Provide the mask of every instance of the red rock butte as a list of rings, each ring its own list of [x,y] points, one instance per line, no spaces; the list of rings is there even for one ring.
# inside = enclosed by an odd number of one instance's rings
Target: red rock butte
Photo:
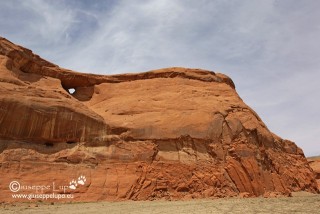
[[[258,115],[244,103],[237,93],[233,81],[225,75],[205,70],[173,67],[135,74],[107,75],[84,74],[61,68],[41,58],[27,49],[0,37],[0,193],[0,201],[24,201],[29,200],[13,198],[12,193],[48,193],[73,194],[74,198],[61,201],[137,200],[208,198],[236,196],[259,196],[288,195],[293,191],[301,191],[318,192],[316,176],[305,157],[302,150],[289,140],[284,140],[270,132]],[[10,186],[14,180],[22,187]],[[75,89],[74,93],[69,93],[69,89]],[[48,187],[39,189],[33,186]]]

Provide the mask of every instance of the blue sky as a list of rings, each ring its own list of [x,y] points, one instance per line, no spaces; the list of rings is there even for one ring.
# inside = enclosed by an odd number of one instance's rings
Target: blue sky
[[[227,74],[234,80],[239,94],[247,104],[253,108],[261,117],[271,131],[282,137],[296,142],[304,151],[307,156],[320,154],[320,115],[319,110],[320,96],[320,41],[320,1],[316,0],[183,0],[93,0],[89,1],[61,0],[50,1],[34,0],[12,0],[10,1],[0,1],[0,35],[14,42],[29,48],[42,57],[62,67],[84,72],[106,74],[137,72],[166,67],[177,66],[207,69]]]

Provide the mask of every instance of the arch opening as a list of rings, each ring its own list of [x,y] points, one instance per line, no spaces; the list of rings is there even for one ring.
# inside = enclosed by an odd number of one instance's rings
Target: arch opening
[[[76,89],[75,91],[75,88],[71,88],[67,89],[69,93],[70,95],[71,93],[71,95],[75,93]]]

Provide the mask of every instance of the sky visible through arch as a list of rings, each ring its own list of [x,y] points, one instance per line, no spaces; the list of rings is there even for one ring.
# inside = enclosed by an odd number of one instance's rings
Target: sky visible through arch
[[[82,72],[109,74],[148,71],[153,69],[176,66],[206,69],[227,74],[235,82],[237,91],[244,101],[256,111],[271,131],[283,138],[290,139],[303,149],[307,156],[320,155],[320,115],[319,111],[320,99],[320,12],[320,1],[316,0],[240,0],[107,0],[103,1],[97,0],[86,1],[66,0],[45,1],[41,0],[11,0],[9,1],[0,1],[0,36],[30,49],[44,58],[62,67]]]

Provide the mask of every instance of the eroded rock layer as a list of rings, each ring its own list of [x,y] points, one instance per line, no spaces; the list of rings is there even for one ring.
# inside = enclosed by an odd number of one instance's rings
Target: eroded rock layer
[[[236,92],[232,80],[225,75],[204,70],[181,68],[168,68],[136,74],[128,74],[108,76],[78,73],[61,68],[40,58],[29,50],[14,44],[0,37],[0,169],[1,173],[0,192],[0,201],[24,201],[29,199],[21,198],[14,198],[13,193],[46,194],[56,193],[73,195],[73,199],[60,199],[64,201],[137,200],[204,198],[234,196],[267,196],[277,194],[289,195],[293,191],[303,191],[318,192],[316,178],[301,150],[292,141],[284,140],[270,132],[255,112],[243,102]],[[72,94],[68,93],[70,88],[76,91]],[[19,182],[19,190],[13,181]],[[48,187],[38,189],[32,186]]]

